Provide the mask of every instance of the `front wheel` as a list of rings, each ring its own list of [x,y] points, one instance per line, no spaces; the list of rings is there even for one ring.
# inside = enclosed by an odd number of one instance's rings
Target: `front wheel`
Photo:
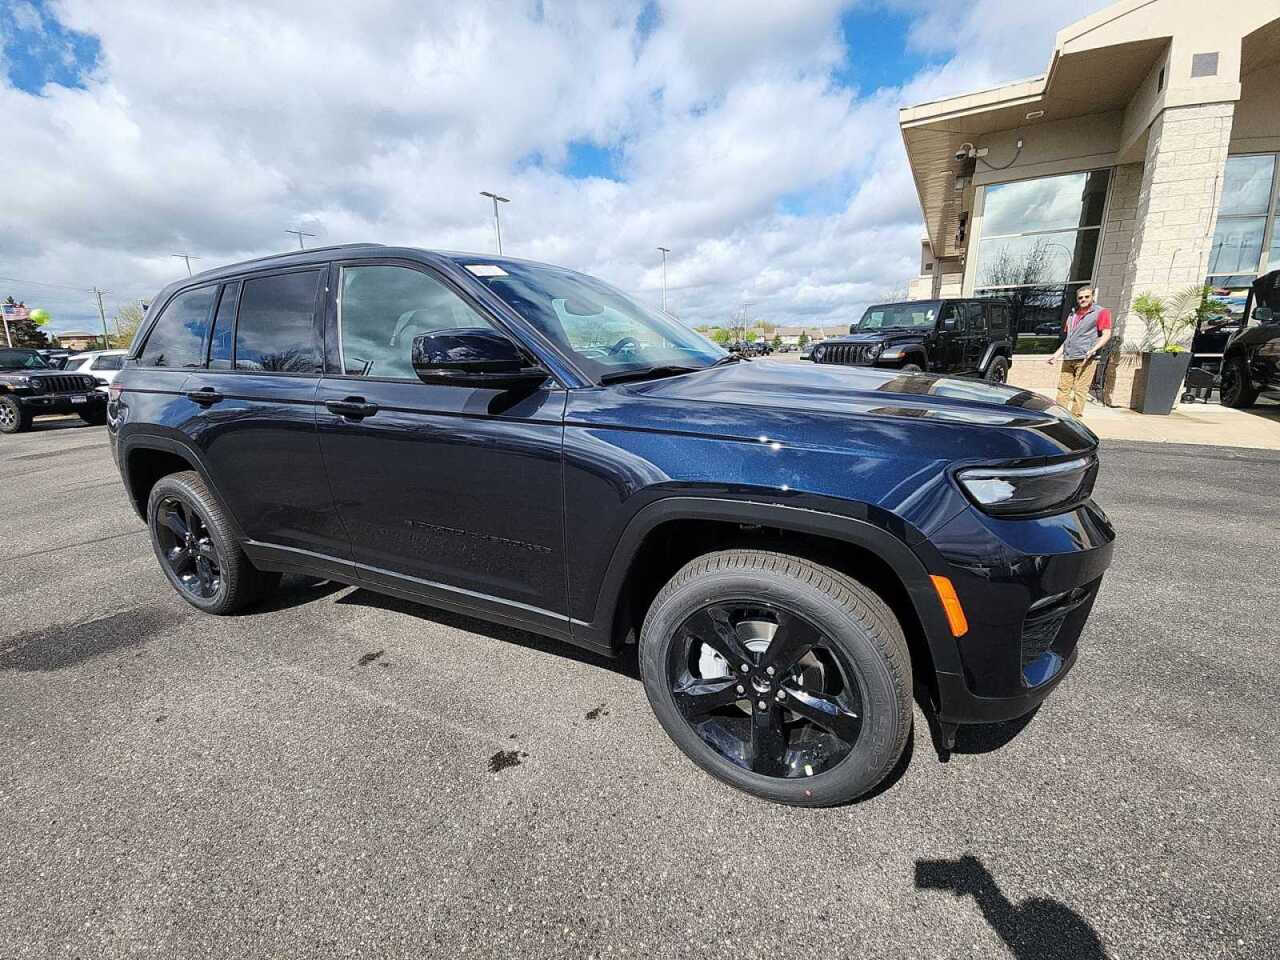
[[[875,592],[836,571],[803,559],[771,552],[744,549],[712,553],[691,561],[659,592],[647,614],[640,638],[640,665],[647,696],[663,728],[686,755],[705,771],[741,790],[777,802],[805,806],[827,806],[850,801],[880,785],[901,758],[911,729],[911,663],[903,631],[889,608]]]
[[[1220,387],[1220,400],[1223,405],[1234,408],[1245,408],[1251,406],[1256,401],[1258,394],[1252,383],[1245,355],[1238,353],[1224,359],[1221,372]]]
[[[13,434],[25,431],[31,426],[31,416],[22,406],[16,398],[10,395],[0,395],[0,433]]]

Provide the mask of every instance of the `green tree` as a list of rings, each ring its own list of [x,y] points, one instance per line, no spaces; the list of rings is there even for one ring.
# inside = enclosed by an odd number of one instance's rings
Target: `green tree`
[[[730,330],[718,327],[712,329],[708,335],[713,342],[722,345],[727,344],[731,338]]]
[[[810,339],[807,332],[803,332],[800,334],[798,343],[801,348],[805,347],[810,341]]]
[[[20,310],[28,314],[20,319],[10,316],[7,321],[9,339],[14,347],[43,348],[48,347],[50,343],[48,336],[42,328],[48,324],[50,318],[46,312],[40,309],[28,311]],[[11,296],[6,300],[6,306],[24,308],[24,304],[15,303]]]
[[[772,341],[772,347],[775,351],[779,349],[782,345],[782,339],[780,335],[776,333],[775,334]]]

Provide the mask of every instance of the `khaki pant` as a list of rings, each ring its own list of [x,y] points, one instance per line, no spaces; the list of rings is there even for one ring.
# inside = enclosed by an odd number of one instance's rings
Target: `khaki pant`
[[[1078,417],[1082,416],[1088,393],[1092,383],[1097,362],[1096,358],[1087,360],[1077,360],[1063,359],[1056,400],[1058,405],[1069,408],[1073,415]]]

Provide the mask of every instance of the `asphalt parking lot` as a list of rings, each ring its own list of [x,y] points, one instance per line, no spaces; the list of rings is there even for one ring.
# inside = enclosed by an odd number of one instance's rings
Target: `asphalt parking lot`
[[[551,641],[353,589],[292,578],[266,607],[225,620],[200,616],[170,590],[120,486],[100,429],[60,419],[0,444],[0,957],[522,956],[527,957],[1280,957],[1280,679],[1275,546],[1280,536],[1280,455],[1222,448],[1106,443],[1097,494],[1122,538],[1075,671],[1029,725],[964,732],[949,764],[938,763],[919,715],[910,766],[887,790],[857,805],[832,810],[787,810],[736,793],[698,772],[661,733],[633,674]]]

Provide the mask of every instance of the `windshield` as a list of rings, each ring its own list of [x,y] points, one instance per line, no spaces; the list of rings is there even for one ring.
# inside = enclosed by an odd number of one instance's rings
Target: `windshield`
[[[893,327],[900,328],[934,328],[940,305],[938,301],[921,301],[908,303],[877,305],[868,308],[853,329],[859,331],[879,330]]]
[[[0,349],[0,369],[48,369],[48,364],[34,351],[11,349]]]
[[[678,373],[680,368],[702,369],[727,356],[725,351],[683,324],[645,306],[600,280],[564,269],[545,265],[504,261],[500,264],[472,262],[462,264],[481,282],[567,354],[571,355],[584,372],[596,379],[612,379],[620,375],[648,371]]]

